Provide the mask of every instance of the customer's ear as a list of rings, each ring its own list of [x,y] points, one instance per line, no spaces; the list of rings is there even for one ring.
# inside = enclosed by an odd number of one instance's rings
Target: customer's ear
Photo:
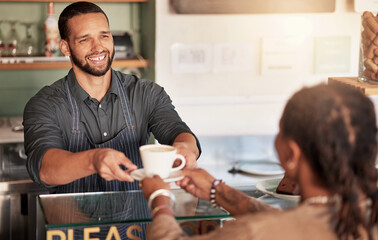
[[[298,176],[299,162],[301,158],[302,154],[302,152],[298,145],[295,141],[289,139],[287,145],[289,149],[289,157],[286,162],[284,167],[285,170],[287,175],[291,178],[294,179]]]
[[[292,156],[290,157],[294,160],[292,161],[298,162],[301,157],[302,153],[302,152],[298,144],[293,140],[289,140],[288,145]]]

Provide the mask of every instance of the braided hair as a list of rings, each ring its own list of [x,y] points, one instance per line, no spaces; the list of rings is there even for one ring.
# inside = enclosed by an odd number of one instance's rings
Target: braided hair
[[[377,149],[377,132],[375,112],[373,103],[359,91],[351,87],[342,85],[329,85],[322,84],[308,88],[304,88],[298,92],[288,101],[281,119],[281,130],[285,136],[291,138],[298,144],[310,166],[324,187],[337,194],[341,197],[341,207],[335,219],[336,224],[335,231],[340,240],[350,237],[358,238],[360,232],[359,229],[364,228],[372,240],[372,228],[377,225],[378,200],[377,195],[377,171],[375,164]],[[358,196],[362,193],[372,200],[370,219],[369,220],[359,207]]]

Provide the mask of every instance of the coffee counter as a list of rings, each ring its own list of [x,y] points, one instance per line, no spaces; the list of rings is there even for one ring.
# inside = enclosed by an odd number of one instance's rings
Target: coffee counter
[[[97,237],[104,239],[111,236],[115,237],[119,235],[122,239],[146,239],[146,230],[151,221],[151,217],[150,212],[147,207],[147,201],[145,200],[141,191],[128,191],[126,192],[108,192],[42,195],[38,196],[38,239],[45,239],[49,240],[58,236],[62,239],[85,239],[85,236]],[[188,234],[202,234],[222,225],[223,221],[232,219],[228,212],[221,208],[212,208],[209,201],[201,200],[192,196],[181,189],[176,188],[172,190],[176,198],[175,215],[180,224]],[[248,188],[242,187],[242,190],[249,195],[258,198],[263,201],[281,208],[289,208],[294,206],[298,203],[287,200],[270,197],[265,195],[253,187]]]

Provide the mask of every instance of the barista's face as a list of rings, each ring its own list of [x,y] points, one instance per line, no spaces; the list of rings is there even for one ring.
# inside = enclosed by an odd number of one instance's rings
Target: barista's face
[[[83,14],[72,18],[68,21],[68,26],[70,30],[68,42],[64,41],[63,46],[66,45],[67,49],[64,54],[70,56],[72,60],[74,69],[79,70],[94,76],[102,76],[109,71],[114,55],[114,47],[113,40],[106,17],[101,13],[91,13],[87,14]]]

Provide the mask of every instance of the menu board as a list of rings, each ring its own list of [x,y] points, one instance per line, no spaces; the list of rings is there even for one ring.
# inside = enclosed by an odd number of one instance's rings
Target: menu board
[[[317,74],[348,73],[350,70],[351,48],[351,36],[324,36],[320,37],[315,37],[315,73]]]
[[[262,48],[261,71],[261,76],[273,76],[292,75],[296,75],[300,74],[303,70],[301,67],[301,52],[303,42],[301,38],[297,37],[264,37],[262,40]]]
[[[246,71],[250,70],[253,63],[253,55],[252,44],[248,43],[216,43],[213,48],[214,49],[213,54],[213,72],[217,73],[218,72],[235,72]]]
[[[172,73],[176,74],[197,73],[207,73],[211,71],[212,59],[211,60],[212,50],[212,44],[186,44],[176,43],[171,46],[171,59],[172,59],[171,63]]]

